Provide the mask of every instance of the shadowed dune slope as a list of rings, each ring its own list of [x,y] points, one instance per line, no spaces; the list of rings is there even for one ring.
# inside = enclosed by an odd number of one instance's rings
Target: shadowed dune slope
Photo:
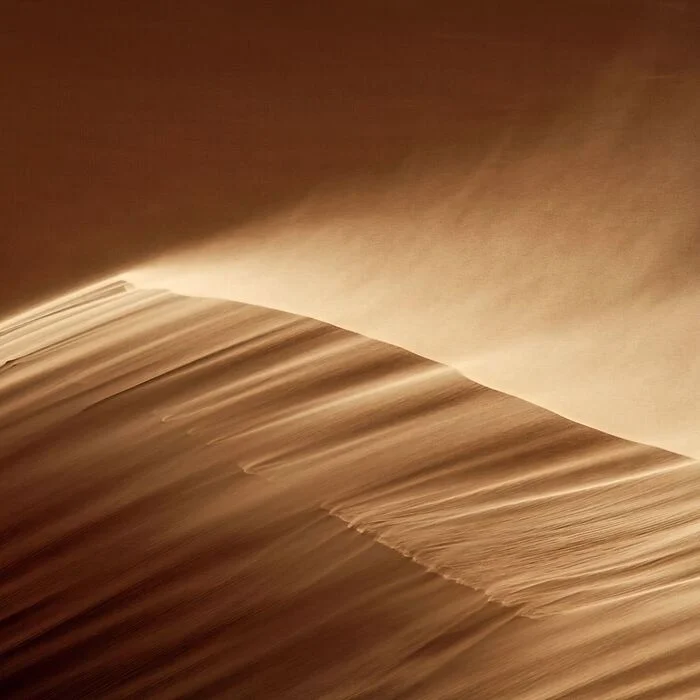
[[[3,564],[2,678],[8,697],[552,698],[692,698],[699,684],[700,574],[697,569],[697,464],[686,458],[611,437],[468,381],[453,371],[401,350],[304,318],[256,307],[130,288],[118,280],[9,321],[0,328],[4,364],[0,370]]]

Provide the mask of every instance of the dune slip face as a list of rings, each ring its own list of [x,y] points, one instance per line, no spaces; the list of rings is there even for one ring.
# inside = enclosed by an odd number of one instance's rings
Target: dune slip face
[[[225,697],[424,698],[692,697],[699,669],[690,661],[700,644],[700,573],[696,564],[700,520],[695,507],[700,471],[692,460],[604,434],[466,380],[455,371],[395,348],[313,320],[255,306],[143,290],[115,280],[7,321],[0,326],[1,486],[7,505],[3,514],[3,647],[7,659],[2,674],[11,697],[97,696],[106,697]]]

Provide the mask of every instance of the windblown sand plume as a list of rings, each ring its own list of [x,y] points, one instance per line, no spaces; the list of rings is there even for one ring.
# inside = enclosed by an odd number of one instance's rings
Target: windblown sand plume
[[[8,67],[4,192],[3,297],[0,301],[0,696],[10,698],[224,698],[260,700],[695,700],[700,697],[700,237],[700,49],[700,9],[688,2],[450,3],[390,0],[322,3],[107,4],[10,2],[1,51]]]

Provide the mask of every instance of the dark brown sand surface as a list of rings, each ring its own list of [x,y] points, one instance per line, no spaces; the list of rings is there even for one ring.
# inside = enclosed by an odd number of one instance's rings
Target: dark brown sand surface
[[[314,321],[247,305],[187,298],[112,283],[9,322],[0,329],[5,363],[0,371],[2,492],[3,685],[6,697],[465,698],[692,698],[698,687],[700,628],[697,497],[700,475],[696,462],[584,428],[530,404],[471,383],[453,371],[392,347]]]

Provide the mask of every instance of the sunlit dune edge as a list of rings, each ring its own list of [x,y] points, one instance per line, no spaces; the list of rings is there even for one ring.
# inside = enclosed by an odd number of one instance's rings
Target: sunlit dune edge
[[[700,143],[695,136],[700,100],[690,75],[655,81],[659,68],[649,56],[624,55],[579,102],[552,124],[550,132],[528,147],[507,135],[476,163],[458,149],[451,155],[410,159],[390,177],[312,190],[292,206],[119,272],[136,286],[260,305],[306,316],[391,344],[459,370],[466,378],[541,406],[567,418],[614,435],[698,458],[700,449],[696,427],[700,414],[700,305],[697,190],[700,183]]]

